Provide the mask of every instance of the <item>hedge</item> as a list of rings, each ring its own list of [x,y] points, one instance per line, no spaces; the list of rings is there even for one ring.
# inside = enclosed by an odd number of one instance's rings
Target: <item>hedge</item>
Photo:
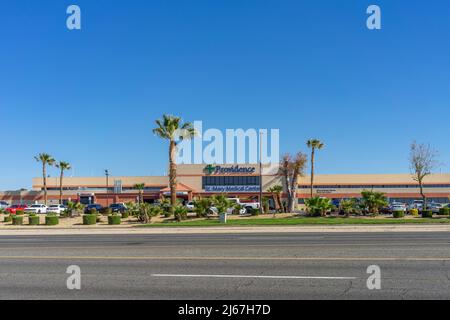
[[[5,223],[13,221],[12,220],[12,216],[11,215],[8,215],[4,216],[4,221]]]
[[[125,219],[129,217],[129,213],[127,209],[126,211],[122,212],[122,214],[121,214],[123,219]]]
[[[403,210],[395,210],[397,211],[393,211],[393,218],[402,218],[406,215],[405,214]]]
[[[421,212],[422,218],[432,218],[433,216],[433,214],[431,210],[422,210]]]
[[[23,225],[23,216],[16,216],[18,215],[12,217],[12,224],[15,225]]]
[[[59,223],[59,217],[55,215],[47,215],[45,218],[45,223],[47,226],[51,226],[58,225]]]
[[[109,215],[108,218],[108,224],[111,225],[117,225],[121,224],[121,215]]]
[[[33,216],[31,215],[28,217],[29,221],[29,225],[39,225],[40,221],[40,220],[39,216],[35,215]]]
[[[17,216],[21,216],[24,215],[24,211],[22,210],[16,210],[16,214]]]
[[[450,215],[450,208],[448,207],[443,207],[445,208],[440,208],[439,214],[442,215]]]
[[[97,214],[85,214],[87,215],[83,215],[83,225],[95,225],[97,222]]]

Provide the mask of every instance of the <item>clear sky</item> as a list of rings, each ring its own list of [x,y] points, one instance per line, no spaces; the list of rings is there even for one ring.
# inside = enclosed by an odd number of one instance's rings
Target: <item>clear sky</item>
[[[155,119],[166,113],[178,114],[188,121],[202,120],[206,128],[280,128],[281,152],[307,151],[304,141],[315,136],[327,144],[317,157],[317,173],[400,173],[409,171],[408,160],[409,145],[414,140],[430,143],[439,151],[443,171],[449,171],[450,157],[450,2],[446,0],[399,0],[393,1],[337,0],[154,0],[150,1],[60,0],[33,1],[17,0],[1,0],[0,5],[0,105],[1,125],[0,190],[31,187],[31,178],[40,175],[40,166],[32,157],[40,152],[50,153],[57,159],[71,162],[76,176],[102,175],[106,167],[114,175],[163,175],[167,161],[167,145],[152,134]],[[371,31],[366,28],[366,9],[371,4],[379,4],[382,10],[382,31]],[[71,4],[80,5],[82,12],[82,31],[69,31],[66,27],[66,8]],[[50,169],[50,175],[56,175],[56,169]]]

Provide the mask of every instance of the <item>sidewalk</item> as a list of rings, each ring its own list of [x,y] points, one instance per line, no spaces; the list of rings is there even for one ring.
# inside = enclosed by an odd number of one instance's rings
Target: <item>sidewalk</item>
[[[81,235],[92,234],[99,235],[103,234],[107,235],[116,234],[195,234],[202,233],[206,234],[243,233],[328,233],[351,232],[368,232],[372,233],[379,232],[450,232],[450,225],[441,225],[424,224],[420,225],[369,225],[327,226],[246,226],[203,227],[178,227],[150,228],[130,226],[126,227],[112,227],[106,226],[102,227],[94,226],[79,226],[67,228],[49,227],[42,226],[25,228],[26,227],[9,227],[0,229],[0,236],[9,235],[16,235],[20,236],[31,235]]]

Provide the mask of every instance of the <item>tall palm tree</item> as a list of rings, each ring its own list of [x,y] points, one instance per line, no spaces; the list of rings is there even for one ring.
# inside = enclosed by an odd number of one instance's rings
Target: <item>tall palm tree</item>
[[[62,161],[59,161],[59,162],[55,164],[55,167],[60,169],[60,196],[59,200],[60,204],[62,204],[63,188],[63,183],[64,171],[66,170],[70,170],[71,168],[71,167],[70,163]]]
[[[171,197],[171,212],[174,213],[174,209],[177,204],[176,189],[176,152],[178,141],[185,139],[190,139],[195,136],[196,132],[192,123],[188,122],[183,123],[182,119],[179,117],[164,114],[162,119],[155,120],[157,127],[153,129],[153,133],[161,138],[169,141],[169,182]]]
[[[315,154],[315,149],[319,150],[323,148],[324,148],[325,145],[320,140],[316,139],[311,139],[307,141],[307,147],[311,149],[311,174],[310,189],[310,193],[311,199],[313,196],[314,178],[314,174]]]
[[[135,189],[139,191],[139,204],[143,203],[143,191],[145,188],[145,183],[139,183],[134,185],[134,189]]]
[[[46,167],[47,165],[51,166],[55,164],[55,159],[50,155],[46,153],[40,153],[39,155],[34,157],[36,161],[41,162],[42,166],[43,183],[44,191],[44,202],[46,206],[47,204],[47,180]]]

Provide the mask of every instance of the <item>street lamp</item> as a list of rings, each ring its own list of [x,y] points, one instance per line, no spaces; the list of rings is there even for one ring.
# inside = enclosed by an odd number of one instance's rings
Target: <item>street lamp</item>
[[[109,199],[108,195],[109,189],[109,173],[108,169],[103,170],[105,171],[106,181],[106,199],[107,207],[109,207]]]

